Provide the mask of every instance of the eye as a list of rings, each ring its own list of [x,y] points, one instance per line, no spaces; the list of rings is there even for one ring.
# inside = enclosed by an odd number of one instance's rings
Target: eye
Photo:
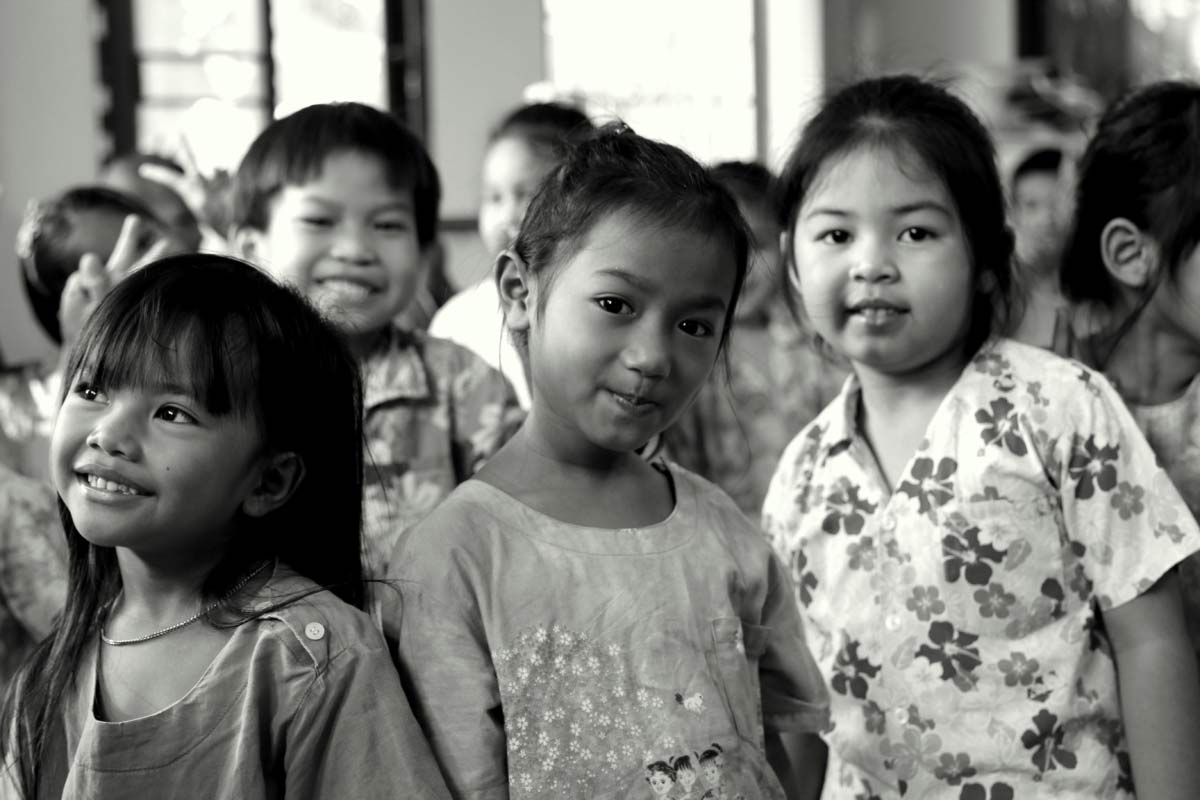
[[[705,321],[692,319],[685,320],[679,324],[679,329],[688,335],[698,338],[707,338],[714,335],[714,327]]]
[[[821,233],[816,237],[816,241],[836,245],[847,244],[850,240],[850,233],[842,229],[832,229]]]
[[[299,221],[303,226],[313,228],[327,228],[333,225],[333,219],[327,216],[311,215],[300,216]]]
[[[88,402],[105,402],[107,399],[103,392],[93,384],[83,381],[81,381],[74,386],[73,392],[75,395]]]
[[[156,412],[155,417],[170,423],[192,425],[197,424],[198,420],[191,414],[178,406],[172,405],[165,405]]]
[[[403,232],[409,229],[410,226],[406,220],[398,219],[390,220],[380,220],[375,222],[374,227],[378,230],[387,233],[392,233]]]
[[[937,234],[930,229],[919,226],[913,226],[904,230],[901,234],[901,240],[915,243],[933,240],[937,238]]]
[[[633,309],[625,300],[615,297],[601,297],[594,302],[604,311],[611,314],[618,315],[632,313]]]

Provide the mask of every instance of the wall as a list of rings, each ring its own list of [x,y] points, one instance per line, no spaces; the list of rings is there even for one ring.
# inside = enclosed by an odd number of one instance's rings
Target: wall
[[[45,358],[53,349],[33,319],[26,304],[12,247],[27,199],[44,197],[72,184],[93,178],[102,141],[97,105],[98,65],[93,36],[93,3],[82,0],[6,0],[0,3],[0,101],[0,186],[4,190],[0,200],[0,348],[6,361],[13,363]]]

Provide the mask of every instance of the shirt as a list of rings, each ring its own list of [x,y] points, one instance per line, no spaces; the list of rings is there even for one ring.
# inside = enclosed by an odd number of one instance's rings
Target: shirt
[[[545,516],[485,482],[467,481],[403,540],[392,563],[399,593],[391,593],[390,628],[399,628],[399,660],[417,712],[455,796],[477,798],[623,798],[674,789],[694,797],[782,798],[782,792],[764,757],[764,730],[817,730],[827,720],[826,691],[807,650],[786,574],[765,540],[724,494],[704,480],[674,465],[664,468],[674,483],[677,505],[662,523],[638,529],[600,529],[573,525]]]
[[[327,591],[319,590],[241,625],[187,695],[158,713],[125,722],[104,722],[94,718],[97,642],[87,647],[62,714],[63,746],[58,760],[47,764],[42,789],[52,797],[142,800],[149,797],[192,798],[439,798],[449,796],[413,716],[382,640],[368,617]],[[315,584],[280,565],[264,589],[267,603],[318,589]]]
[[[49,439],[60,398],[61,375],[58,371],[46,372],[34,365],[0,373],[0,464],[29,477],[43,479],[48,476]]]
[[[949,391],[928,426],[924,440],[890,495],[855,422],[861,395],[856,381],[787,447],[764,504],[764,525],[792,572],[810,646],[832,690],[833,721],[825,798],[914,796],[924,798],[1040,796],[1083,798],[1132,796],[1132,787],[1114,663],[1100,613],[1132,600],[1200,545],[1200,530],[1112,386],[1098,373],[1039,349],[1000,338],[984,345]]]
[[[54,619],[65,604],[67,581],[67,562],[66,545],[53,489],[0,467],[0,698],[19,666],[37,643],[50,633]]]
[[[465,480],[514,433],[524,417],[506,380],[472,353],[454,343],[393,327],[386,330],[381,340],[364,361],[364,435],[366,441],[364,495],[364,533],[371,575],[386,575],[388,557],[399,534],[425,516],[460,483]]]
[[[733,329],[725,357],[681,419],[666,432],[665,441],[670,457],[717,484],[729,494],[748,517],[757,522],[769,481],[786,444],[836,396],[849,371],[818,351],[818,345],[790,320],[774,318],[761,325],[741,325]]]

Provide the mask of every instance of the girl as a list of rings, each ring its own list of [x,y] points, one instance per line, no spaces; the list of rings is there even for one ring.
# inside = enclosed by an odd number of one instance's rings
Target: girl
[[[1007,306],[1012,248],[991,143],[979,120],[950,93],[911,76],[867,80],[835,94],[807,126],[783,173],[780,195],[788,230],[789,277],[816,332],[848,358],[855,374],[841,393],[787,448],[764,503],[765,527],[793,572],[811,646],[834,692],[825,798],[914,796],[957,798],[1130,796],[1136,781],[1139,798],[1200,796],[1193,746],[1200,736],[1200,683],[1182,625],[1175,564],[1200,547],[1200,532],[1113,389],[1098,374],[1037,348],[990,336]]]
[[[1114,105],[1104,116],[1079,165],[1075,220],[1062,271],[1064,289],[1077,305],[1075,330],[1080,334],[1067,344],[1068,353],[1101,370],[1113,382],[1194,515],[1200,514],[1200,253],[1200,150],[1200,85],[1166,82],[1147,86]],[[1190,636],[1195,649],[1200,653],[1200,560],[1191,557],[1179,567]]]
[[[445,794],[378,634],[364,612],[360,532],[362,481],[360,386],[353,358],[310,306],[249,265],[226,257],[193,255],[160,260],[120,282],[90,317],[67,365],[68,386],[52,434],[51,467],[67,534],[71,591],[57,629],[28,662],[7,696],[0,759],[23,797],[353,797],[438,796]]]
[[[807,330],[797,328],[777,290],[780,261],[780,226],[771,200],[775,179],[767,168],[757,163],[725,162],[710,168],[710,175],[734,196],[753,236],[747,282],[739,299],[727,357],[677,424],[668,431],[664,440],[671,457],[726,490],[746,515],[757,521],[766,489],[782,451],[790,437],[811,420],[837,394],[847,375],[844,366],[829,358]]]
[[[506,115],[489,136],[482,168],[482,196],[478,220],[479,234],[488,257],[493,259],[514,239],[530,200],[542,179],[562,158],[568,146],[586,136],[593,127],[587,116],[573,107],[556,103],[538,103],[519,107]],[[451,298],[437,313],[430,324],[430,334],[456,342],[472,350],[509,379],[523,408],[528,408],[530,401],[528,385],[521,359],[505,333],[494,282],[489,277]]]
[[[617,126],[581,144],[548,176],[532,201],[512,249],[502,252],[494,270],[508,328],[529,365],[533,403],[524,427],[483,468],[401,541],[393,562],[403,604],[398,657],[421,720],[454,795],[496,797],[617,797],[646,795],[649,766],[717,742],[724,748],[727,780],[748,798],[784,796],[764,757],[764,721],[773,747],[780,730],[816,730],[825,720],[825,692],[807,652],[786,574],[755,528],[717,488],[673,464],[645,462],[637,451],[676,419],[707,378],[726,337],[746,267],[748,237],[733,200],[684,152]]]

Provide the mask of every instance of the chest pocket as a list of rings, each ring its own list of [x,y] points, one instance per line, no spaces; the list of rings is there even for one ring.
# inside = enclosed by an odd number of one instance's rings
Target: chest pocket
[[[722,617],[711,621],[713,642],[718,682],[731,718],[741,739],[757,747],[761,752],[764,748],[764,737],[759,676],[759,660],[765,651],[770,637],[771,628],[749,624],[736,617]]]

